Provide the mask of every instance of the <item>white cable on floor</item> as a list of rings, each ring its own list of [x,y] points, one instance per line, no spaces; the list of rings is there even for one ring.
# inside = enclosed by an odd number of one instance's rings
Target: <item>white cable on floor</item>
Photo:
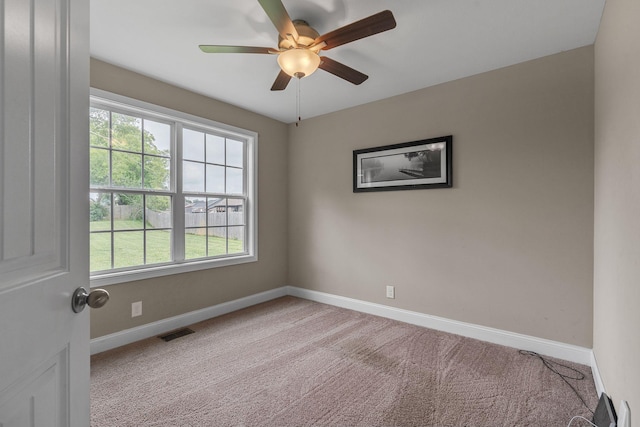
[[[574,416],[569,422],[567,426],[567,427],[571,427],[571,425],[575,419],[581,419],[587,422],[592,426],[594,427],[598,427],[598,426],[587,419],[581,416]]]

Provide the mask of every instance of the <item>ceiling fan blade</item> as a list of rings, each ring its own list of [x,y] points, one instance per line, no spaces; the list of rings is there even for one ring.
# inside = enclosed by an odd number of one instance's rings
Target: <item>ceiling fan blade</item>
[[[287,39],[290,34],[294,41],[297,41],[299,37],[296,29],[289,15],[281,1],[282,0],[258,0],[258,1],[276,28],[283,39]]]
[[[363,83],[364,81],[368,79],[368,76],[360,72],[341,63],[331,59],[325,56],[321,56],[321,61],[319,68],[356,85]]]
[[[214,45],[199,45],[199,47],[203,52],[208,53],[247,53],[268,54],[274,52],[274,49],[262,47],[236,46]]]
[[[314,45],[324,42],[327,45],[321,49],[328,50],[338,46],[392,29],[396,27],[396,20],[390,10],[383,11],[320,36],[314,41]]]
[[[283,71],[281,70],[273,84],[271,88],[271,91],[280,91],[285,89],[291,79],[291,76],[287,74]]]

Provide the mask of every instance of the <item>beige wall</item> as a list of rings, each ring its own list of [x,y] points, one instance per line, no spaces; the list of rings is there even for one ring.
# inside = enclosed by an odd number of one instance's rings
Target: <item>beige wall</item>
[[[594,350],[606,390],[617,406],[621,399],[628,400],[631,410],[636,412],[636,425],[640,405],[640,243],[640,2],[636,0],[607,0],[595,47],[595,177]]]
[[[258,205],[259,211],[258,262],[109,286],[111,300],[103,309],[91,311],[91,334],[93,338],[257,293],[285,285],[287,272],[287,127],[280,122],[177,88],[138,74],[92,59],[91,64],[91,86],[169,108],[253,131],[258,132]],[[143,316],[131,319],[131,302],[143,300]]]
[[[298,128],[289,126],[289,284],[301,287],[587,347],[592,345],[593,193],[593,47],[586,47],[425,89],[367,105],[303,121]],[[353,194],[352,189],[352,150],[453,134],[453,188]],[[385,285],[396,285],[396,300],[385,299]]]

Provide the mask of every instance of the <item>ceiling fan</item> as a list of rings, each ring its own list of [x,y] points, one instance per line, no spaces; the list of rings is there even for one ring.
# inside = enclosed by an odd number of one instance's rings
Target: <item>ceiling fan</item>
[[[323,51],[395,28],[396,22],[391,11],[386,10],[347,25],[325,34],[321,35],[305,21],[296,19],[292,21],[281,0],[257,0],[279,32],[278,43],[278,49],[262,47],[215,45],[200,45],[199,48],[206,53],[239,53],[276,54],[281,70],[271,88],[272,91],[284,90],[292,77],[302,78],[310,75],[319,68],[356,85],[360,84],[366,80],[368,76],[335,60],[318,54]]]

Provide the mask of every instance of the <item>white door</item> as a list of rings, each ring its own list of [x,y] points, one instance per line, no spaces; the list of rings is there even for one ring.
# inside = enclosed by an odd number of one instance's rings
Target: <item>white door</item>
[[[0,426],[67,426],[88,427],[89,420],[89,310],[76,314],[71,309],[72,294],[79,285],[88,288],[88,139],[88,39],[88,0],[1,0],[0,5]]]

